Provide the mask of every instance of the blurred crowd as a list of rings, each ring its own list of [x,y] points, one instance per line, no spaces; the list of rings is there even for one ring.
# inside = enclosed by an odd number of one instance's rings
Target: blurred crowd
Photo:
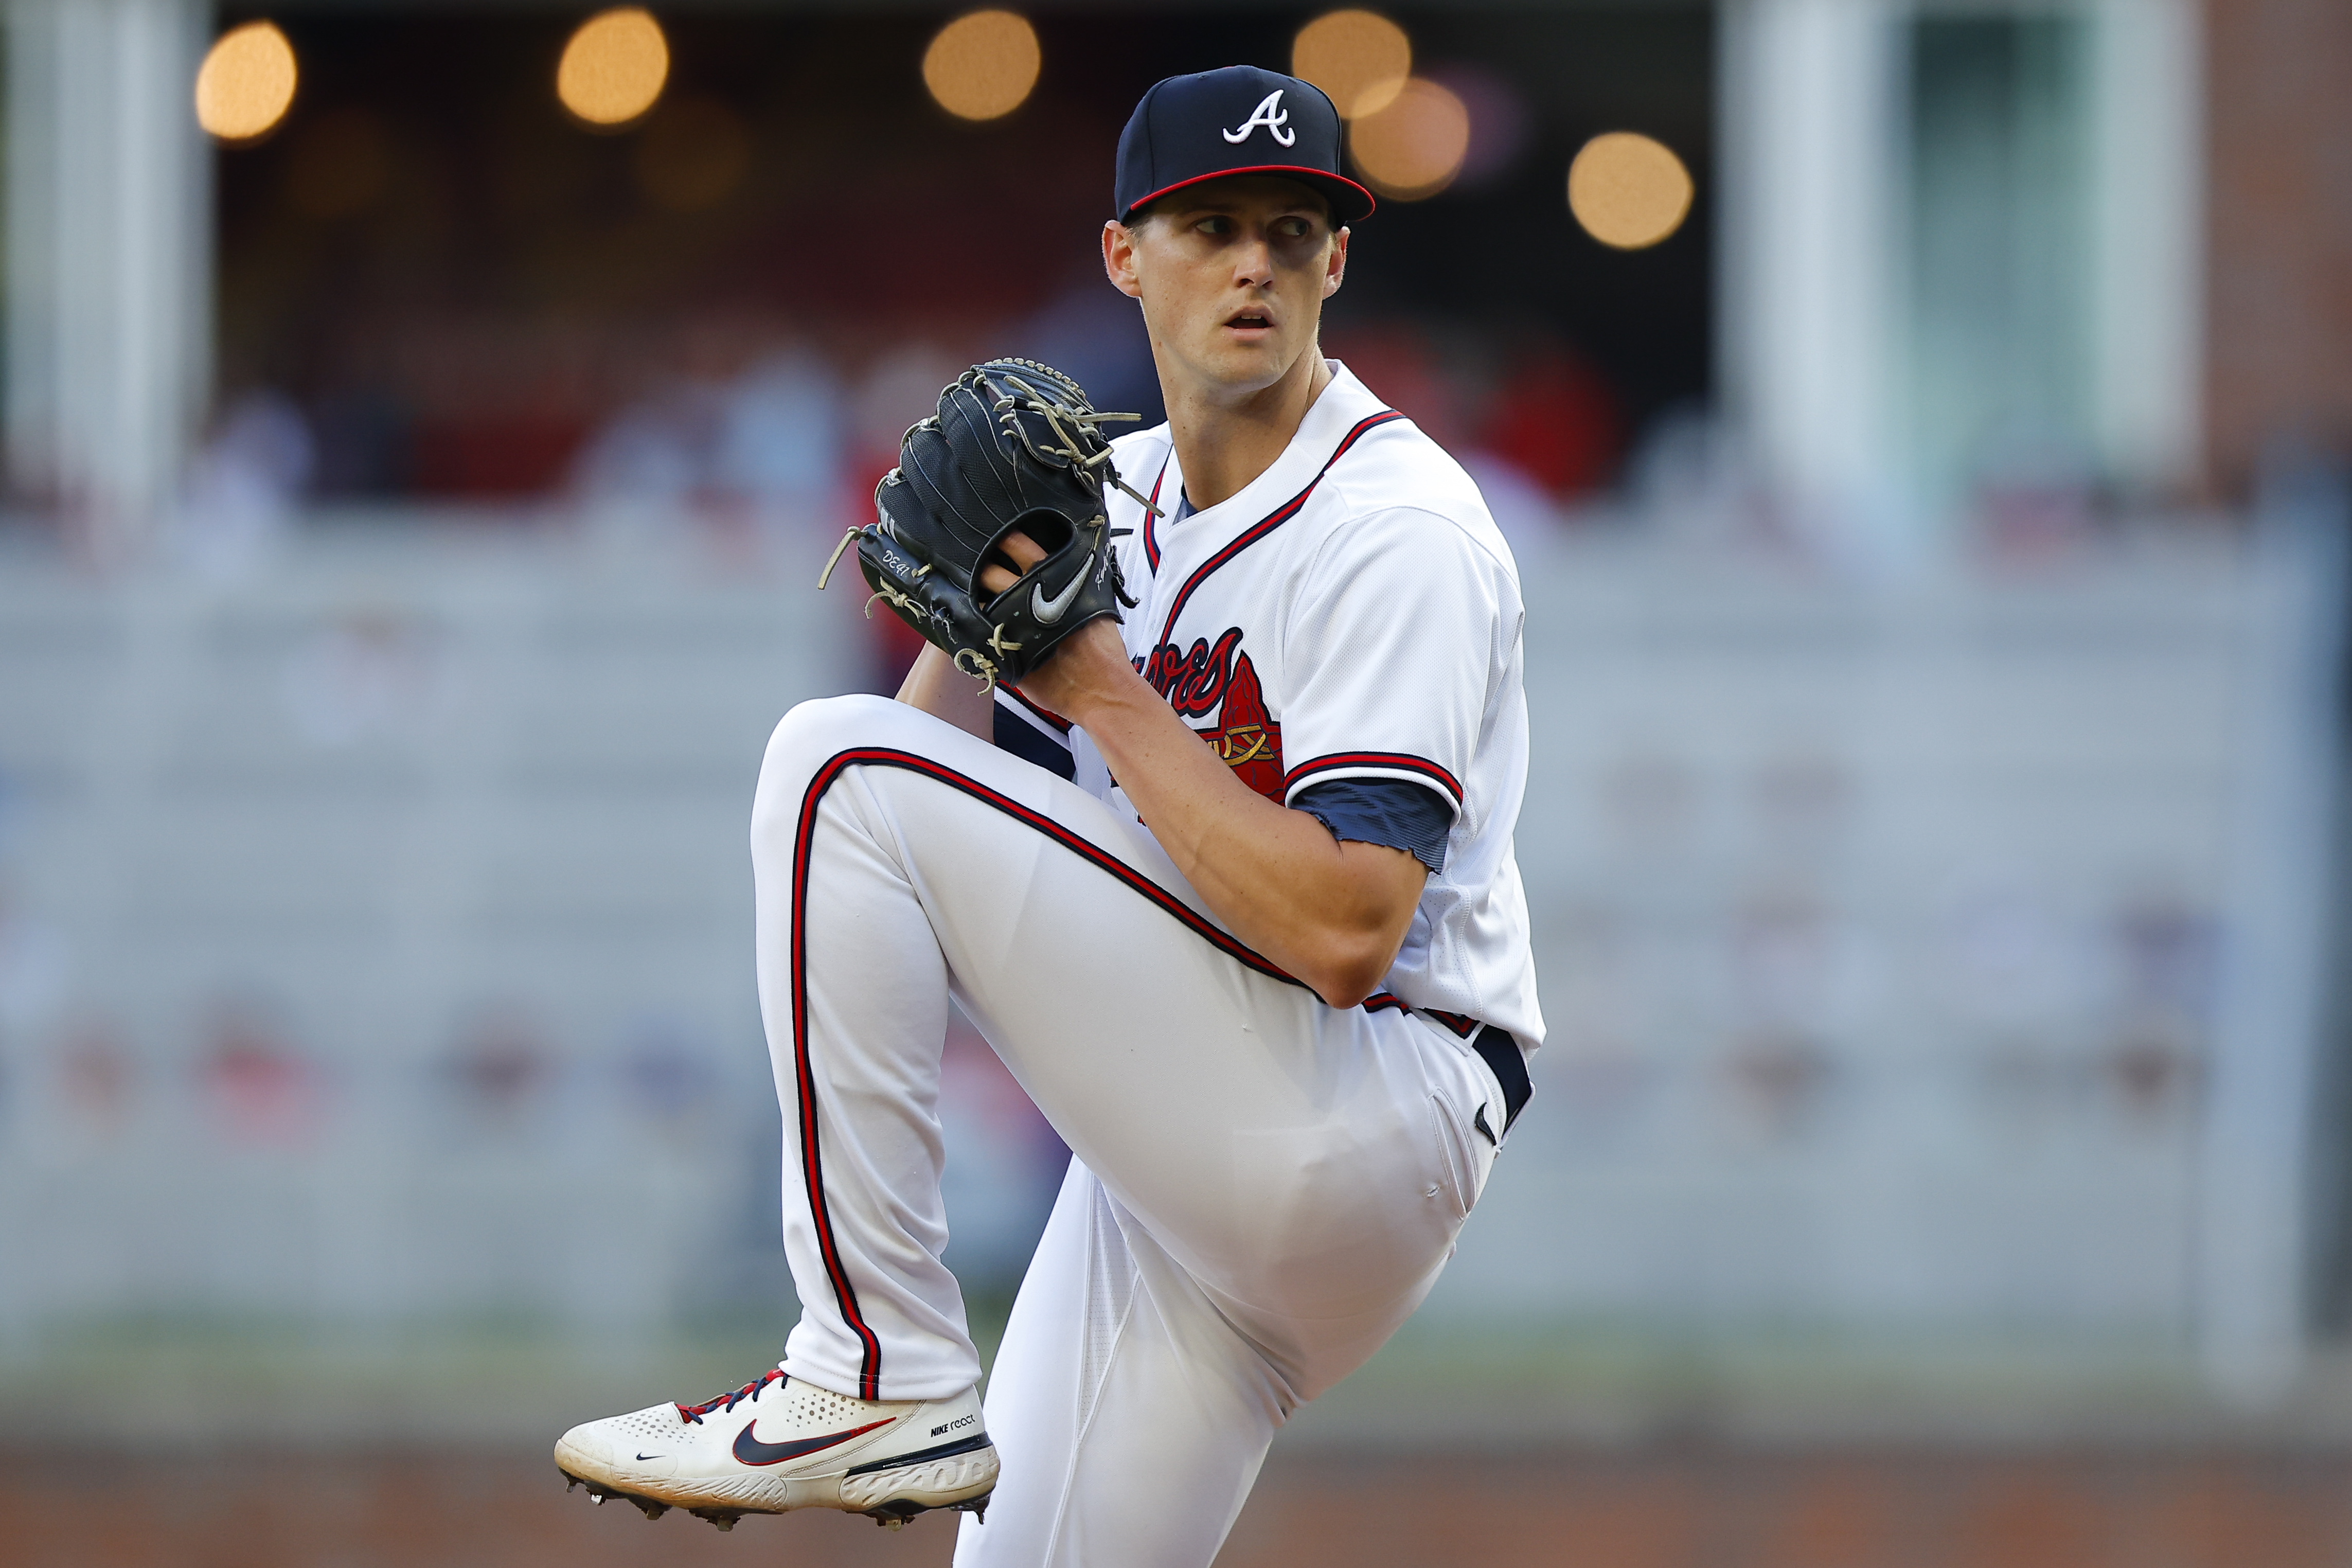
[[[640,338],[607,409],[481,405],[482,342],[464,334],[417,342],[394,374],[368,395],[302,401],[272,387],[251,390],[226,404],[194,466],[173,530],[180,553],[205,569],[233,574],[254,563],[309,514],[389,501],[491,509],[648,544],[688,541],[732,558],[798,562],[867,516],[872,488],[895,462],[900,437],[966,363],[1004,353],[1042,360],[1076,377],[1100,407],[1163,417],[1139,310],[1100,279],[1078,279],[1031,315],[990,331],[895,341],[864,354],[846,353],[779,319],[738,315],[691,323],[656,346]],[[1402,319],[1346,323],[1327,333],[1326,350],[1457,455],[1478,482],[1507,537],[1535,551],[1618,479],[1627,446],[1626,419],[1609,381],[1569,343],[1543,333],[1515,342]],[[895,619],[876,621],[877,681],[910,657],[914,647]],[[426,420],[419,410],[471,408],[470,416]]]

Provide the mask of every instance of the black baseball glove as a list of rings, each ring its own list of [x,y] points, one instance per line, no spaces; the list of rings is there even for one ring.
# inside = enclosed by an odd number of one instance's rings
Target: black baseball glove
[[[1075,381],[1047,366],[1027,360],[1000,359],[971,366],[941,392],[936,412],[908,430],[898,465],[876,488],[877,522],[849,531],[834,560],[855,540],[862,572],[877,599],[989,689],[998,681],[1017,682],[1077,628],[1137,603],[1125,592],[1103,506],[1106,482],[1134,495],[1116,473],[1101,423],[1139,416],[1097,413]],[[1025,535],[1045,556],[1023,573],[1001,548],[1014,531]],[[1012,586],[992,595],[979,585],[983,566],[992,562],[1020,574]]]

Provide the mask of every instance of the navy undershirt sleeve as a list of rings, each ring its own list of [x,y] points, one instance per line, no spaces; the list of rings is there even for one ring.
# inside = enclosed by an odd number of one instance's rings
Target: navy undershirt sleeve
[[[1075,758],[1066,743],[1056,742],[999,702],[993,705],[993,741],[997,746],[1071,781],[1075,776]]]
[[[1317,817],[1339,840],[1377,844],[1405,850],[1424,863],[1433,874],[1443,869],[1453,816],[1451,800],[1433,788],[1401,779],[1355,776],[1309,785],[1293,797],[1290,805]]]

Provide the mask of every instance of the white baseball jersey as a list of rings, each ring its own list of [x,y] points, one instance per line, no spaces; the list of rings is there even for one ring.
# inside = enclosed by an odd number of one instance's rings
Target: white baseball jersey
[[[1121,628],[1134,665],[1252,789],[1286,805],[1314,784],[1349,777],[1401,779],[1438,791],[1454,814],[1442,869],[1430,877],[1414,920],[1374,1007],[1395,1003],[1452,1021],[1496,1025],[1532,1051],[1544,1038],[1513,835],[1523,795],[1528,746],[1521,637],[1524,612],[1515,563],[1473,481],[1452,458],[1335,361],[1335,374],[1279,458],[1235,496],[1171,524],[1114,489],[1108,500],[1129,589],[1139,601]],[[1183,479],[1166,425],[1118,440],[1114,458],[1125,480],[1173,517]],[[1070,746],[1076,784],[1133,815],[1086,735],[1007,694],[1033,728]]]

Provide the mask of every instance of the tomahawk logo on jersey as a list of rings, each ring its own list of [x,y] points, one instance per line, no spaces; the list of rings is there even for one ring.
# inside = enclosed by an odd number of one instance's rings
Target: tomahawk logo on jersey
[[[1243,630],[1235,626],[1211,639],[1196,637],[1188,651],[1166,642],[1134,662],[1139,670],[1250,788],[1278,802],[1285,798],[1281,726],[1267,712],[1260,682],[1248,653],[1242,648]]]
[[[1139,602],[1121,628],[1132,664],[1248,785],[1286,805],[1317,784],[1347,778],[1401,780],[1433,793],[1453,822],[1386,989],[1412,1008],[1474,1018],[1507,1030],[1529,1050],[1542,1041],[1523,897],[1508,834],[1523,794],[1528,730],[1520,681],[1523,609],[1514,562],[1471,479],[1448,455],[1334,361],[1336,374],[1281,458],[1236,496],[1180,519],[1182,478],[1166,426],[1114,443],[1117,465],[1166,515],[1113,493],[1111,526],[1133,531],[1121,542],[1121,571]],[[1124,809],[1124,796],[1081,731],[1006,692],[1009,743]]]

